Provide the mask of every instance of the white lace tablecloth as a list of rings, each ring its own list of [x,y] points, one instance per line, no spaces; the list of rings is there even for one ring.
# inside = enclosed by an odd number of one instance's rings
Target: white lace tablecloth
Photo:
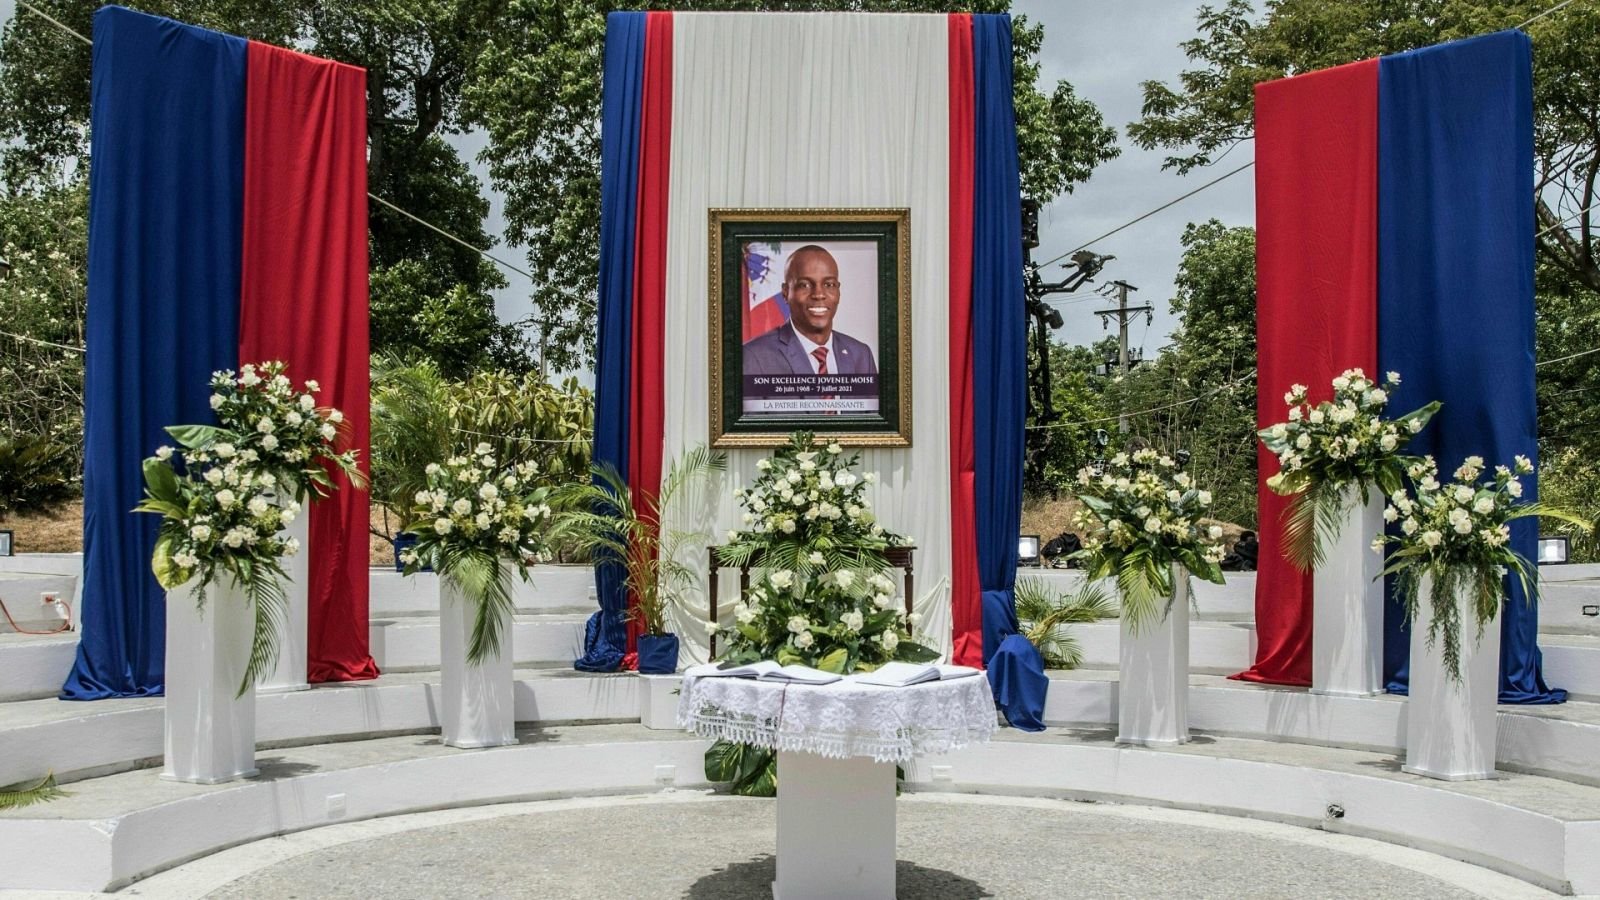
[[[998,724],[988,679],[978,675],[899,688],[855,684],[845,681],[816,686],[726,677],[686,677],[682,683],[677,724],[701,736],[749,744],[787,752],[808,752],[835,759],[866,756],[878,762],[906,762],[917,756],[940,754],[990,740]]]

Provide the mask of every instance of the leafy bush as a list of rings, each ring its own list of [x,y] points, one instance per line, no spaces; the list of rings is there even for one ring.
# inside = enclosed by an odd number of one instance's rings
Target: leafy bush
[[[74,485],[77,461],[75,452],[65,445],[44,437],[33,435],[16,435],[11,437],[0,437],[0,513],[9,513],[41,511],[71,498],[75,492]]]
[[[432,362],[409,363],[389,358],[375,361],[372,379],[372,494],[374,501],[396,516],[395,531],[405,531],[412,521],[413,497],[428,488],[426,465],[473,452],[480,443],[489,443],[493,457],[508,467],[531,462],[537,466],[540,482],[550,486],[588,478],[593,417],[592,394],[571,378],[559,386],[540,381],[536,374],[516,375],[499,371],[479,372],[460,382],[447,379]]]
[[[1575,514],[1591,524],[1591,530],[1586,531],[1573,523],[1551,520],[1541,524],[1543,533],[1565,535],[1569,538],[1571,561],[1575,563],[1600,562],[1600,467],[1574,447],[1546,457],[1540,468],[1538,485],[1540,500]]]

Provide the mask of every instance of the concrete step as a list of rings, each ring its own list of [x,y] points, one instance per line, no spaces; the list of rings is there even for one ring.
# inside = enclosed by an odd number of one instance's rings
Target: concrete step
[[[1383,695],[1367,698],[1315,696],[1305,689],[1231,681],[1218,675],[1190,675],[1189,712],[1191,727],[1208,734],[1403,754],[1409,701],[1403,696]],[[1545,706],[1502,705],[1498,709],[1497,765],[1502,768],[1600,787],[1600,702],[1570,701],[1564,704]],[[1118,678],[1113,670],[1052,671],[1044,717],[1049,726],[1108,728],[1116,723]]]
[[[1190,668],[1192,672],[1215,674],[1232,674],[1248,668],[1255,658],[1255,629],[1252,621],[1230,621],[1190,618]],[[1121,632],[1120,621],[1112,619],[1074,625],[1071,632],[1079,642],[1083,656],[1083,669],[1114,669],[1118,667]]]
[[[371,621],[369,631],[371,652],[381,672],[402,672],[437,669],[440,665],[441,653],[440,623],[438,617],[411,616]],[[573,660],[581,655],[587,614],[540,614],[515,617],[512,629],[514,663],[521,666],[570,667]]]
[[[1399,759],[1391,753],[1203,735],[1180,747],[1160,750],[1117,746],[1112,728],[1094,727],[1027,734],[1005,729],[995,742],[913,766],[913,788],[1149,804],[1274,820],[1411,846],[1499,871],[1556,892],[1586,894],[1600,892],[1600,789],[1518,772],[1483,781],[1447,782],[1402,773]]]
[[[530,581],[512,578],[513,599],[520,614],[552,613],[589,613],[598,609],[592,568],[586,566],[540,565],[529,568]],[[406,577],[389,568],[373,567],[370,571],[369,615],[374,619],[413,616],[437,616],[439,609],[439,579],[435,573],[422,573]]]
[[[0,786],[36,779],[53,770],[61,780],[71,781],[104,773],[158,764],[163,752],[164,706],[163,697],[114,699],[85,703],[45,700],[0,704]],[[260,748],[357,739],[370,736],[433,730],[439,728],[439,674],[435,673],[386,674],[376,680],[318,685],[305,691],[257,696],[257,738]],[[640,718],[644,679],[632,674],[585,674],[566,669],[518,669],[514,694],[518,721],[545,725],[580,722],[637,722]]]
[[[154,768],[109,775],[74,784],[68,796],[20,810],[0,811],[0,888],[68,891],[110,891],[183,862],[241,843],[329,824],[418,811],[507,801],[705,786],[703,756],[708,742],[675,732],[648,731],[634,724],[519,729],[520,745],[486,750],[460,750],[443,746],[436,737],[405,736],[258,752],[259,778],[210,786],[163,782]]]
[[[0,615],[0,634],[34,631],[50,631],[63,626],[62,605],[75,624],[78,610],[78,579],[72,575],[44,573],[0,572],[0,600],[9,616]],[[46,602],[50,597],[60,601],[60,605],[54,602]]]
[[[1230,572],[1225,574],[1227,583],[1220,585],[1198,580],[1193,581],[1195,605],[1201,617],[1225,617],[1231,620],[1253,620],[1255,611],[1256,572]],[[1032,568],[1022,567],[1017,570],[1017,579],[1032,578],[1042,580],[1061,593],[1071,593],[1081,588],[1085,580],[1082,570]],[[1114,598],[1114,586],[1110,578],[1102,582]]]
[[[76,631],[56,635],[38,636],[19,634],[0,634],[0,704],[56,696],[72,667],[79,635]]]

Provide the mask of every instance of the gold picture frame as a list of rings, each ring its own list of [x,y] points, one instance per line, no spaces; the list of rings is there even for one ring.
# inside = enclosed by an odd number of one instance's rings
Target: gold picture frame
[[[716,448],[773,447],[784,444],[794,430],[812,430],[820,440],[860,447],[910,447],[912,439],[912,376],[910,210],[905,208],[714,208],[709,210],[708,296],[710,442]],[[805,368],[801,327],[790,324],[785,270],[791,253],[818,253],[834,266],[833,307],[817,306],[825,328],[805,318],[807,334],[825,333],[836,370]],[[813,340],[813,353],[824,352]]]

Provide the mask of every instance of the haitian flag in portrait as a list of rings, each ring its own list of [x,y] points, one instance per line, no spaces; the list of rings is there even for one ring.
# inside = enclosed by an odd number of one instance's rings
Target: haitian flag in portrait
[[[1433,454],[1445,473],[1473,454],[1507,465],[1518,454],[1537,459],[1533,329],[1533,152],[1531,42],[1523,32],[1505,31],[1258,85],[1256,93],[1259,423],[1263,428],[1284,417],[1283,395],[1294,382],[1310,386],[1313,403],[1328,396],[1330,379],[1346,368],[1362,367],[1372,376],[1396,370],[1404,380],[1390,395],[1391,409],[1406,412],[1438,399],[1443,408],[1408,451]],[[1258,648],[1256,664],[1239,679],[1309,685],[1311,676],[1311,576],[1297,571],[1282,557],[1280,516],[1288,501],[1264,487],[1277,462],[1259,448],[1261,550],[1256,599]],[[1536,610],[1510,578],[1502,620],[1501,703],[1551,703],[1566,698],[1542,680]],[[1409,639],[1402,609],[1391,599],[1386,617],[1385,672],[1390,692],[1406,693]],[[1512,546],[1529,559],[1536,559],[1537,524],[1526,518],[1513,524]],[[1525,478],[1528,500],[1537,497],[1535,478]]]
[[[159,519],[130,512],[143,495],[141,460],[169,440],[165,426],[214,421],[208,404],[211,373],[250,362],[284,360],[294,381],[319,380],[318,402],[344,411],[365,472],[368,454],[368,373],[364,70],[108,5],[95,14],[91,98],[92,134],[85,411],[83,635],[63,699],[160,694],[164,684],[165,596],[149,569]],[[309,681],[374,677],[377,672],[367,648],[367,496],[340,477],[336,498],[312,504],[310,526]]]

